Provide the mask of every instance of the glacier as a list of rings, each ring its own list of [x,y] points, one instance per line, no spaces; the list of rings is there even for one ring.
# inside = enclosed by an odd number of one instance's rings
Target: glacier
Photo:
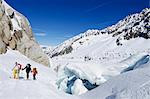
[[[58,75],[58,86],[61,86],[62,89],[65,89],[65,92],[71,94],[73,93],[71,89],[73,86],[74,88],[74,83],[78,80],[82,81],[82,86],[86,88],[88,90],[94,89],[95,88],[102,84],[113,77],[123,73],[137,69],[144,67],[145,64],[149,63],[149,60],[150,56],[146,53],[141,53],[133,55],[126,59],[120,62],[113,64],[111,64],[111,68],[114,68],[114,70],[112,71],[112,69],[108,68],[105,69],[107,70],[101,70],[103,69],[99,68],[99,65],[91,65],[83,63],[79,64],[80,63],[74,64],[67,64],[64,68],[59,71],[57,73],[62,75]],[[108,66],[104,65],[106,66],[104,67],[110,67]],[[113,73],[109,73],[112,72],[115,72]]]

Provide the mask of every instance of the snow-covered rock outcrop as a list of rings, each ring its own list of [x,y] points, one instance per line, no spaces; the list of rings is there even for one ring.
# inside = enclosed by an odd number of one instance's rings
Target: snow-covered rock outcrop
[[[25,16],[24,16],[9,6],[4,0],[0,0],[0,54],[6,53],[7,49],[10,48],[14,50],[17,50],[31,59],[44,65],[49,66],[49,61],[48,57],[44,54],[38,44],[35,40],[32,32],[31,27],[28,21]]]

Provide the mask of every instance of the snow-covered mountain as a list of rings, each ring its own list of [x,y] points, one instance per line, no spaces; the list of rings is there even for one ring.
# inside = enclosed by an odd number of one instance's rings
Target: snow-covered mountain
[[[52,69],[56,72],[58,77],[57,80],[57,85],[59,89],[65,92],[78,95],[87,92],[87,91],[95,88],[111,79],[111,78],[121,74],[128,71],[134,70],[134,68],[138,67],[144,64],[148,61],[146,57],[150,54],[150,35],[150,9],[146,7],[142,12],[135,14],[127,16],[126,18],[120,21],[116,24],[102,30],[89,30],[66,41],[61,44],[48,53],[47,53],[52,59],[51,58]],[[146,53],[147,54],[142,54],[142,53]]]
[[[143,41],[150,38],[150,9],[148,8],[147,8],[142,11],[142,12],[128,16],[122,20],[121,20],[116,24],[102,30],[89,30],[68,40],[64,42],[58,46],[52,51],[49,52],[49,56],[52,57],[68,54],[70,53],[75,54],[79,56],[88,56],[92,58],[95,58],[91,56],[96,56],[100,58],[102,58],[98,56],[103,56],[105,55],[100,55],[102,51],[101,50],[103,47],[103,54],[112,54],[115,49],[119,47],[126,46],[128,42],[134,42],[135,39],[144,39]],[[81,54],[82,51],[84,51],[85,52]],[[136,43],[135,45],[137,45]],[[134,51],[133,49],[132,51]],[[131,53],[130,51],[129,53]]]
[[[47,54],[55,49],[55,46],[42,45],[39,46],[42,48],[43,52]]]
[[[0,54],[6,53],[6,51],[10,48],[14,50],[17,50],[31,59],[35,61],[43,64],[44,65],[49,66],[49,60],[47,56],[43,53],[40,47],[36,41],[33,35],[31,27],[26,17],[21,14],[7,4],[4,0],[0,0]]]

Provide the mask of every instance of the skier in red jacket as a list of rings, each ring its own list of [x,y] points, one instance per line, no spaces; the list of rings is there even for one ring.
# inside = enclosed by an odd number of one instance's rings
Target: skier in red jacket
[[[33,74],[33,80],[36,80],[36,77],[37,73],[38,73],[36,68],[33,68],[32,72]]]

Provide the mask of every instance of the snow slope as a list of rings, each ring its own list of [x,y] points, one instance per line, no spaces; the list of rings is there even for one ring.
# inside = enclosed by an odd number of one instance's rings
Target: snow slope
[[[87,99],[87,96],[90,99],[150,99],[150,73],[149,75],[150,69],[150,62],[149,62],[142,68],[141,68],[128,72],[125,73],[113,78],[109,80],[108,81],[97,88],[87,93],[82,95],[82,99]]]
[[[56,85],[55,87],[56,74],[49,68],[35,62],[29,59],[25,56],[24,56],[17,51],[8,50],[8,51],[6,54],[0,55],[0,99],[48,99],[56,97],[54,98],[57,99],[62,99],[62,97],[65,99],[74,99],[74,97],[61,92],[57,90]],[[38,71],[37,80],[35,81],[32,80],[32,76],[30,73],[30,80],[25,80],[25,71],[22,71],[21,74],[22,79],[18,80],[16,80],[9,77],[12,77],[12,69],[16,61],[20,63],[24,66],[26,66],[27,63],[29,63],[33,66],[31,67],[37,67]]]

